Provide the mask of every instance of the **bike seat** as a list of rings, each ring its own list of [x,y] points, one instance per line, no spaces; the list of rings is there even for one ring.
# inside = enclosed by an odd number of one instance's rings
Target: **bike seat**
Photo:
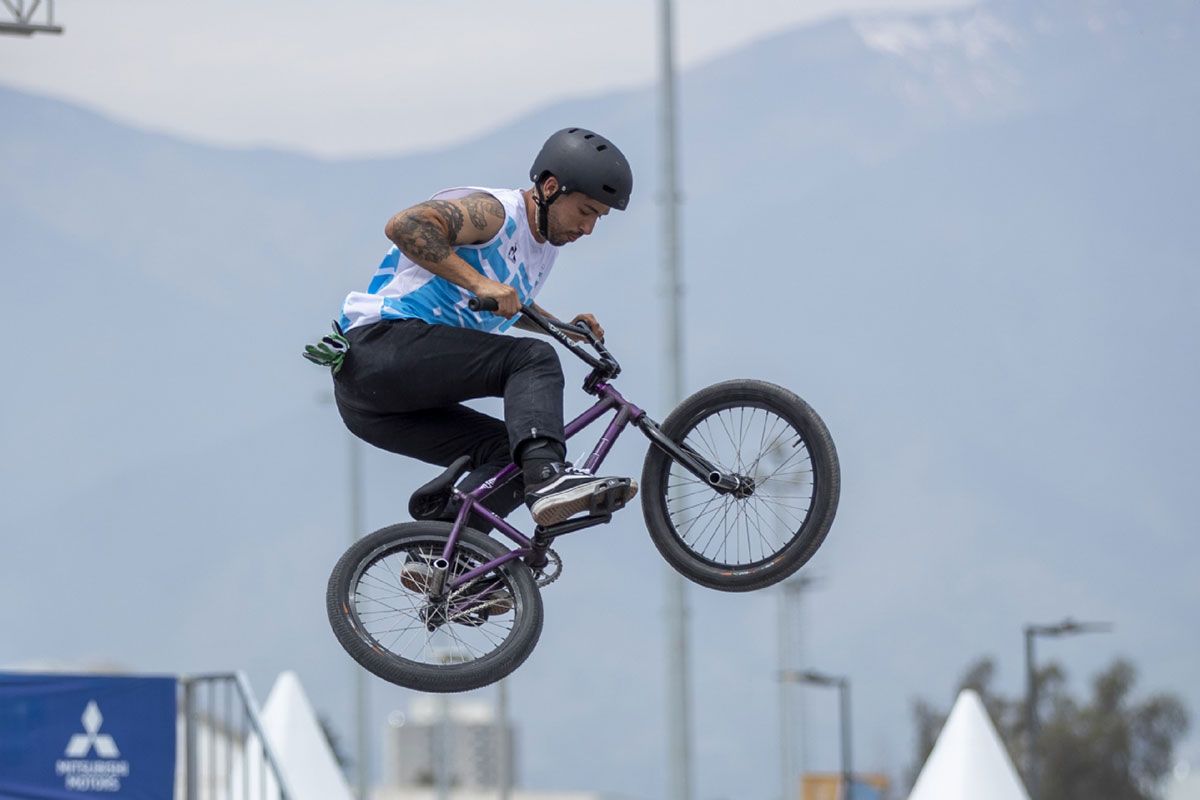
[[[441,519],[450,501],[454,485],[472,466],[470,456],[465,455],[452,462],[441,475],[417,489],[409,499],[409,513],[416,520]]]

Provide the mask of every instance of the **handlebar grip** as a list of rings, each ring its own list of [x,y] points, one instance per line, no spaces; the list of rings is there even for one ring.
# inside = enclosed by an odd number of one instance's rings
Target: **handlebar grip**
[[[494,298],[487,298],[471,297],[468,302],[468,308],[472,311],[497,311],[499,307],[498,301]]]

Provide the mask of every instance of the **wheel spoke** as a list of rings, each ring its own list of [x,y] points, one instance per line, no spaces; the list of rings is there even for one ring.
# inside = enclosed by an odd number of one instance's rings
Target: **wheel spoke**
[[[735,567],[765,562],[780,553],[803,528],[813,507],[815,488],[812,455],[803,434],[786,418],[769,406],[743,402],[703,414],[681,438],[687,445],[723,472],[754,481],[743,497],[736,492],[719,492],[668,460],[665,484],[667,518],[681,544],[699,557],[720,566]]]
[[[503,593],[515,598],[507,567],[500,567],[449,593],[436,608],[430,605],[426,595],[404,587],[402,578],[408,565],[427,564],[442,556],[445,537],[435,540],[383,553],[361,569],[351,595],[355,613],[363,627],[364,635],[397,658],[423,664],[476,661],[503,646],[515,628],[517,615],[525,613],[517,602],[502,621],[486,616],[492,601]],[[475,550],[461,538],[446,577],[451,580],[490,560],[493,556]]]

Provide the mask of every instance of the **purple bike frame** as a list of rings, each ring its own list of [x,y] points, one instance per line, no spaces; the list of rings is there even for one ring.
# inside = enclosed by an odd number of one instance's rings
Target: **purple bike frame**
[[[455,488],[454,496],[463,502],[441,557],[449,563],[468,515],[473,512],[487,521],[516,544],[516,548],[447,582],[446,589],[453,590],[514,559],[525,557],[533,552],[533,542],[514,527],[481,504],[482,500],[518,474],[520,468],[515,464],[510,464],[470,493],[463,493]],[[610,411],[617,411],[593,450],[583,465],[583,469],[593,472],[599,467],[626,426],[644,416],[643,410],[623,397],[616,389],[606,382],[598,382],[594,391],[599,398],[595,404],[565,426],[565,437],[569,439]]]

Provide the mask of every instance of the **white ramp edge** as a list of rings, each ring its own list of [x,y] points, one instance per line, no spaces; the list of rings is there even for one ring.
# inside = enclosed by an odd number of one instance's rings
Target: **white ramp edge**
[[[294,794],[291,800],[354,800],[353,795],[324,736],[318,720],[295,672],[287,671],[279,675],[263,708],[261,716],[265,733],[278,760],[281,773]]]
[[[909,796],[909,800],[1028,800],[1027,792],[977,693],[971,690],[962,690]]]

